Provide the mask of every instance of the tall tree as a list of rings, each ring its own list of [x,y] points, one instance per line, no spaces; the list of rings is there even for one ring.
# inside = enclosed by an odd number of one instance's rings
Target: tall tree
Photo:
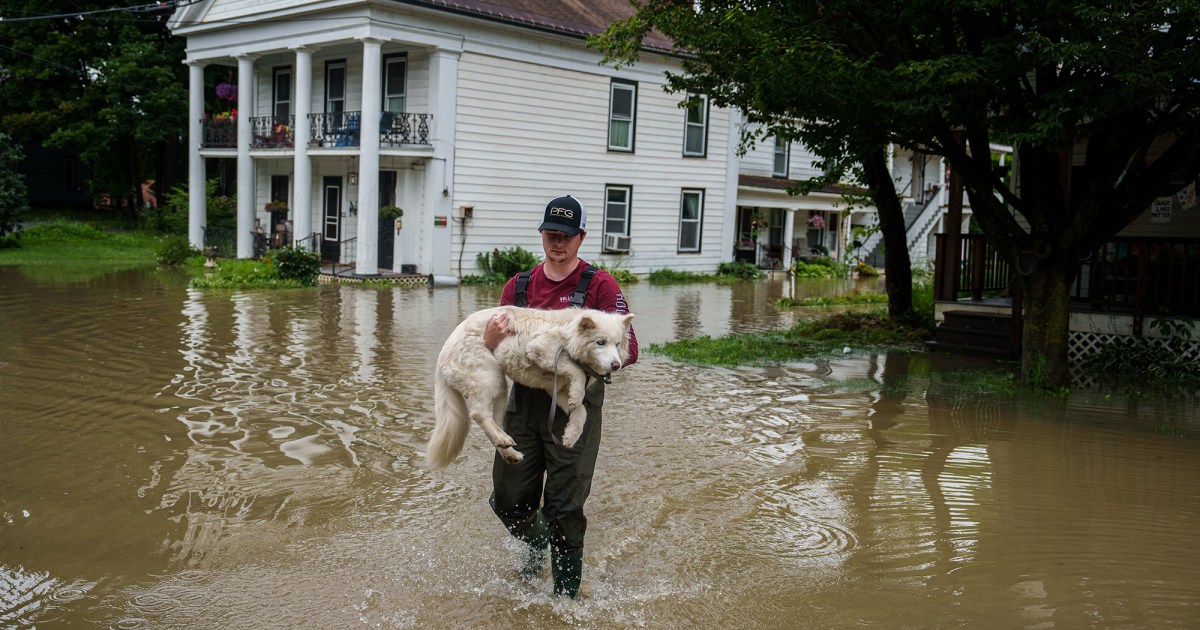
[[[820,154],[862,158],[864,147],[887,139],[915,149],[944,156],[960,175],[977,221],[1008,262],[1021,272],[1016,279],[1026,299],[1021,378],[1027,383],[1068,385],[1067,341],[1070,289],[1085,256],[1145,211],[1153,198],[1173,192],[1179,172],[1195,173],[1200,155],[1200,3],[1169,0],[1093,5],[1059,1],[970,0],[950,4],[929,0],[832,0],[771,3],[716,1],[643,0],[632,17],[613,25],[599,42],[613,59],[634,59],[643,40],[665,34],[684,59],[684,74],[670,77],[672,85],[714,93],[714,102],[742,108],[771,120],[783,116],[816,128],[831,141],[845,137],[841,152],[803,130],[797,135]],[[1013,187],[993,166],[989,146],[997,140],[1014,145],[1018,185]]]
[[[127,2],[77,0],[68,4],[15,0],[4,3],[0,32],[0,72],[0,128],[25,144],[74,147],[93,170],[92,194],[129,200],[132,213],[142,205],[141,181],[165,175],[167,181],[158,182],[160,191],[169,189],[177,165],[160,163],[158,158],[179,159],[170,148],[179,144],[186,131],[187,95],[182,38],[171,37],[166,27],[167,16],[153,10],[153,3],[134,6]]]

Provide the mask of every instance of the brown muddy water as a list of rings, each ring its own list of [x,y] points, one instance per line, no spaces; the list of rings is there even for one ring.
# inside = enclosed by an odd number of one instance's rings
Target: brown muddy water
[[[0,268],[0,627],[227,628],[850,628],[1148,628],[1200,626],[1200,438],[1196,398],[1138,401],[1086,391],[1062,400],[1011,401],[938,380],[970,364],[930,356],[848,354],[835,360],[735,369],[690,366],[647,354],[609,389],[601,457],[591,500],[582,597],[575,602],[551,598],[547,573],[529,582],[517,579],[517,550],[487,506],[492,452],[481,431],[472,429],[463,458],[442,472],[424,470],[419,456],[431,429],[431,370],[440,344],[462,317],[497,300],[497,288],[402,289],[343,286],[276,292],[194,292],[177,275],[133,270],[71,279]],[[641,343],[788,325],[796,315],[769,305],[790,288],[771,280],[756,284],[629,287]],[[797,294],[844,289],[813,283],[795,288]]]

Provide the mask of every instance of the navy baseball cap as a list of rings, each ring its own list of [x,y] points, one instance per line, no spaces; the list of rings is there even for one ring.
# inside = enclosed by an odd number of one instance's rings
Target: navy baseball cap
[[[538,231],[550,230],[560,232],[573,236],[586,229],[586,208],[575,196],[567,195],[552,200],[546,206],[543,223],[539,226]]]

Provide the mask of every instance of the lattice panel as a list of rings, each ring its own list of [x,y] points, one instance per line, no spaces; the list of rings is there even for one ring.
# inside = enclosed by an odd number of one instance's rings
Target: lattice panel
[[[1122,335],[1088,332],[1070,332],[1068,339],[1068,360],[1070,364],[1079,364],[1087,357],[1099,351],[1102,346],[1118,341],[1132,339],[1131,337]],[[1184,358],[1195,361],[1200,360],[1200,342],[1192,341],[1184,346]],[[1165,345],[1167,340],[1159,338],[1148,338],[1147,341],[1160,346]]]

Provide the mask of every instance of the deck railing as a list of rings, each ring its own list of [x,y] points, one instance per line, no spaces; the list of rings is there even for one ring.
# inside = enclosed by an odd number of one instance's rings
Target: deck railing
[[[1072,303],[1088,310],[1133,314],[1135,330],[1140,332],[1143,317],[1147,315],[1182,315],[1200,317],[1200,238],[1134,237],[1111,238],[1085,258],[1071,292]],[[986,292],[1002,292],[1009,287],[1010,267],[986,241],[982,234],[961,234],[962,243],[960,271],[957,278],[934,278],[937,283],[952,282],[956,296],[966,294],[978,301]],[[944,258],[945,234],[937,234],[937,269],[941,269]]]
[[[252,133],[251,148],[289,149],[294,147],[293,116],[278,117],[274,116],[251,117]]]
[[[360,146],[360,131],[361,111],[308,114],[310,134],[309,147],[356,148]],[[430,145],[429,139],[431,114],[380,112],[380,146],[395,148],[413,145]],[[294,117],[259,116],[250,118],[252,129],[251,149],[294,149]],[[237,118],[206,118],[202,120],[202,146],[206,148],[237,148]]]

